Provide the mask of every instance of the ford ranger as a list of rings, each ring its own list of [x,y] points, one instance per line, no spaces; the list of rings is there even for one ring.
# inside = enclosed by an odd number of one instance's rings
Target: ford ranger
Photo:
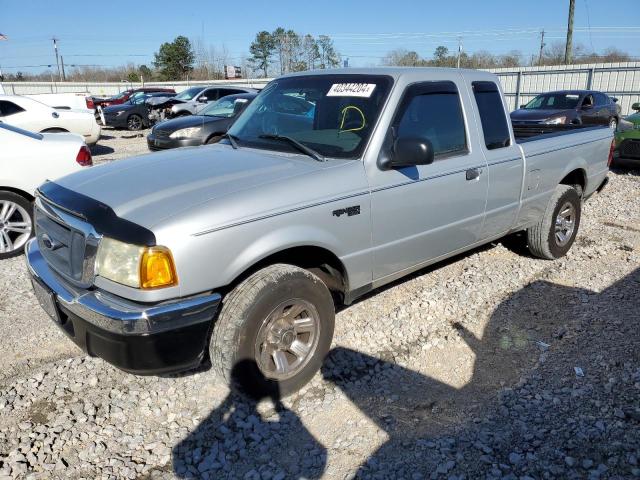
[[[516,140],[497,77],[487,72],[453,69],[385,68],[332,70],[292,74],[271,81],[240,116],[220,143],[135,157],[75,173],[40,186],[35,204],[36,235],[25,248],[35,293],[45,311],[80,348],[127,371],[148,375],[183,370],[208,362],[218,378],[231,383],[234,365],[243,364],[239,384],[291,393],[306,383],[318,370],[332,342],[336,304],[349,304],[365,293],[433,263],[515,232],[523,232],[532,255],[551,260],[564,256],[572,246],[579,227],[583,202],[606,184],[613,137],[611,129],[594,127]]]

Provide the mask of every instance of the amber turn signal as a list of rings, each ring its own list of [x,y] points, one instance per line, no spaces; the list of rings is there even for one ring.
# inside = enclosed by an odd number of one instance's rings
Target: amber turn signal
[[[173,286],[178,284],[178,279],[171,253],[166,247],[149,247],[144,250],[141,260],[140,267],[140,287],[143,289],[152,289]]]

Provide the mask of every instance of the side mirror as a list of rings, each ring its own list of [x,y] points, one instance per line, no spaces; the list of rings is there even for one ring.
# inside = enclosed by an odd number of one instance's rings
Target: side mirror
[[[433,144],[427,139],[415,137],[402,137],[395,140],[392,150],[391,155],[379,161],[379,165],[381,169],[386,170],[405,167],[431,164],[434,160]]]
[[[521,104],[523,105],[519,105],[521,106],[518,108],[523,109],[526,107],[526,104]]]
[[[611,100],[614,102],[612,103],[616,103],[620,100],[616,97],[611,97]]]
[[[631,108],[636,111],[640,111],[640,102],[635,102],[637,103],[633,103]]]

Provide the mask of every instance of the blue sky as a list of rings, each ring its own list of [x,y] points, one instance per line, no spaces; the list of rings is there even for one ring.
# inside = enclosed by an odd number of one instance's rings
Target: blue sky
[[[245,55],[256,32],[281,26],[305,33],[331,35],[342,57],[348,57],[352,66],[377,65],[386,52],[396,48],[415,50],[421,55],[430,57],[436,46],[442,44],[453,50],[457,49],[458,36],[462,37],[465,51],[487,50],[497,54],[516,49],[529,56],[539,49],[539,29],[548,30],[547,43],[564,41],[569,0],[545,0],[529,1],[497,0],[488,1],[466,0],[435,1],[379,0],[360,1],[308,0],[221,2],[194,0],[183,2],[159,0],[144,2],[123,1],[93,2],[70,0],[46,1],[38,0],[14,1],[0,0],[0,31],[10,39],[0,42],[0,67],[6,72],[46,70],[41,65],[55,63],[51,37],[56,36],[66,64],[91,64],[111,66],[129,62],[150,64],[160,44],[182,34],[192,39],[203,36],[206,43],[220,48],[224,45],[235,62]],[[640,58],[640,29],[637,25],[638,0],[576,0],[575,41],[598,51],[613,45]]]

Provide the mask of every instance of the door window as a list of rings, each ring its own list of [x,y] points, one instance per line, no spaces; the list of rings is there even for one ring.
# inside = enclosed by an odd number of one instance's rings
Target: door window
[[[394,138],[407,137],[421,138],[432,142],[435,160],[459,154],[468,153],[464,119],[460,100],[457,88],[453,82],[430,82],[409,87],[400,105],[398,115],[394,123]]]
[[[594,94],[597,107],[598,106],[606,106],[609,102],[608,98],[605,94],[599,93]]]
[[[472,83],[472,86],[481,121],[486,148],[490,150],[507,147],[510,145],[510,135],[505,112],[501,96],[496,84],[488,81],[478,81]]]
[[[210,101],[218,99],[218,89],[208,89],[210,90],[206,90],[203,94],[203,96],[207,98],[207,101]]]
[[[23,108],[10,101],[0,101],[0,116],[5,117],[18,113],[25,111]]]

